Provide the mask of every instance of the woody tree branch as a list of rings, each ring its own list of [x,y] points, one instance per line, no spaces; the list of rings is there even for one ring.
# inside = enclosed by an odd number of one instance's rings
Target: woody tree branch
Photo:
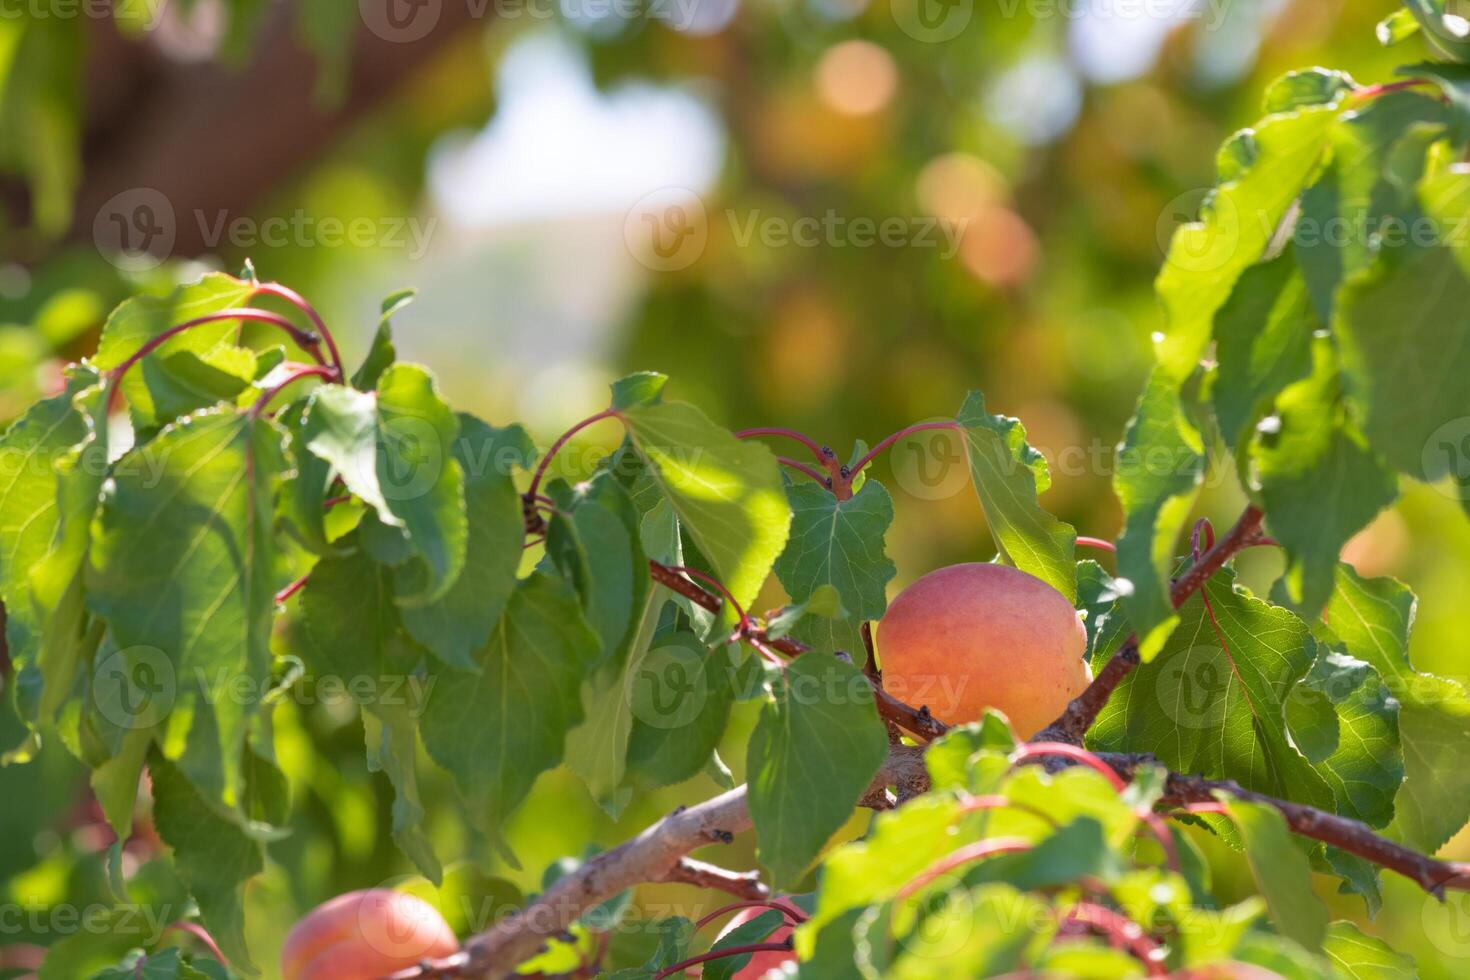
[[[1137,634],[1132,634],[1084,691],[1071,701],[1061,716],[1035,737],[1034,741],[1053,741],[1081,745],[1085,734],[1106,705],[1114,690],[1140,663]],[[1231,558],[1240,551],[1260,541],[1263,512],[1253,506],[1248,506],[1232,528],[1209,548],[1171,585],[1171,601],[1177,609]]]

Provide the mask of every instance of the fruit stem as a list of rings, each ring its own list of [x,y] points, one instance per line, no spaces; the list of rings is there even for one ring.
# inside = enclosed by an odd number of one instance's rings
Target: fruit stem
[[[1360,102],[1370,100],[1386,94],[1432,83],[1428,80],[1415,78],[1396,82],[1375,84],[1357,88],[1352,91],[1351,96],[1354,101]]]
[[[210,933],[199,924],[185,920],[179,920],[165,927],[160,935],[173,931],[181,931],[190,934],[206,946],[214,958],[222,965],[228,967],[229,961],[222,952]]]
[[[978,841],[960,848],[944,856],[899,888],[895,895],[895,900],[903,900],[944,874],[954,869],[994,855],[1030,850],[1034,844],[1025,838],[1014,836],[1003,836]]]
[[[1076,545],[1082,547],[1088,547],[1107,552],[1111,554],[1116,554],[1116,545],[1112,542],[1099,538],[1083,536],[1078,536],[1075,540]]]
[[[1104,776],[1117,792],[1122,792],[1126,786],[1125,780],[1110,766],[1097,755],[1078,746],[1062,742],[1035,742],[1019,746],[1012,756],[1013,761],[1018,763],[1027,759],[1049,756],[1060,756],[1088,766]]]
[[[710,922],[719,917],[730,912],[750,908],[760,908],[780,911],[794,925],[804,923],[807,917],[797,909],[785,903],[774,900],[752,900],[728,904],[709,913],[697,921],[694,926],[695,930],[701,929]]]
[[[542,458],[535,471],[525,496],[535,497],[541,482],[553,458],[577,432],[599,421],[618,416],[614,409],[607,409],[582,420],[571,427],[556,440]]]
[[[1074,921],[1097,930],[1107,937],[1115,948],[1125,950],[1145,964],[1148,976],[1166,976],[1162,963],[1164,953],[1148,936],[1138,923],[1104,906],[1090,902],[1079,902],[1068,911],[1064,921]]]
[[[653,980],[662,980],[685,970],[692,966],[718,959],[759,952],[789,952],[792,948],[790,942],[762,942],[728,947],[709,951],[674,964],[654,974]]]
[[[278,605],[283,605],[306,585],[310,576],[309,572],[293,582],[276,593],[274,597],[274,602]]]
[[[949,420],[916,423],[899,430],[882,439],[863,456],[848,468],[847,477],[849,482],[882,452],[903,437],[922,431],[941,429],[950,429],[958,432],[964,429],[958,422]]]
[[[778,463],[801,472],[826,488],[831,489],[832,482],[830,478],[808,465],[784,456],[776,456]]]
[[[699,570],[685,566],[671,565],[666,567],[673,572],[680,573],[703,582],[717,591],[738,615],[739,629],[742,636],[749,633],[753,624],[747,613],[735,599],[722,583],[712,576]]]
[[[334,339],[317,310],[295,290],[276,282],[257,283],[254,295],[270,295],[281,299],[294,306],[305,314],[327,346],[340,378],[346,379],[345,369],[338,349]]]
[[[297,365],[284,379],[262,393],[249,411],[252,418],[258,418],[272,399],[284,389],[296,381],[309,377],[317,377],[328,381],[337,380],[341,376],[337,369],[323,365]]]
[[[758,427],[734,432],[736,439],[746,439],[761,436],[771,436],[788,438],[800,443],[808,448],[817,460],[825,465],[829,459],[835,458],[831,449],[820,445],[813,439],[795,430],[781,427]]]

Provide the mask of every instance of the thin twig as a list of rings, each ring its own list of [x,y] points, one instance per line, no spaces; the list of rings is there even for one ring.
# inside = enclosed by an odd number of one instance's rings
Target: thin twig
[[[721,891],[748,902],[758,902],[769,898],[770,892],[767,886],[759,880],[759,871],[736,872],[687,857],[680,860],[663,880],[672,883],[680,883],[702,888]]]

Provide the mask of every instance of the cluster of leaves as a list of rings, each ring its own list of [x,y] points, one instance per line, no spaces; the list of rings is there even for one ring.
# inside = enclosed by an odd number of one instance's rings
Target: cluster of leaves
[[[794,932],[801,978],[991,976],[1023,972],[1099,979],[1145,975],[1245,976],[1230,969],[1247,964],[1290,979],[1414,975],[1413,962],[1347,921],[1329,922],[1327,910],[1311,890],[1308,864],[1278,811],[1268,805],[1235,800],[1197,818],[1242,851],[1261,894],[1223,907],[1213,896],[1209,867],[1189,836],[1153,816],[1165,787],[1164,770],[1141,772],[1124,788],[1112,773],[1076,766],[1053,776],[1034,766],[1017,767],[1015,739],[1002,719],[992,714],[978,724],[955,730],[931,745],[925,757],[934,789],[920,798],[876,817],[866,839],[836,848],[824,860],[820,891],[795,901],[812,912]],[[780,916],[768,912],[720,938],[711,951],[762,941],[782,925]],[[667,941],[650,968],[665,969],[687,955],[687,945]]]
[[[861,472],[841,491],[784,477],[774,454],[663,394],[663,377],[637,374],[616,384],[602,420],[623,425],[625,440],[585,483],[543,482],[533,443],[519,426],[497,427],[446,406],[426,369],[396,360],[388,319],[406,297],[391,297],[366,360],[348,377],[339,364],[303,372],[282,348],[243,347],[232,317],[159,338],[174,325],[247,305],[261,284],[216,273],[161,297],[127,301],[108,320],[95,358],[70,368],[64,391],[37,404],[0,439],[0,586],[15,677],[7,692],[33,731],[12,762],[52,736],[91,769],[93,788],[120,842],[130,837],[141,773],[151,776],[154,825],[172,851],[173,879],[236,968],[251,970],[242,930],[243,891],[290,814],[268,709],[305,675],[356,679],[369,763],[392,781],[394,839],[429,881],[442,880],[417,789],[419,746],[455,779],[471,820],[514,863],[500,830],[540,774],[565,762],[613,814],[638,790],[726,770],[715,750],[736,700],[761,702],[745,763],[760,859],[775,887],[797,886],[869,787],[890,746],[867,680],[852,661],[862,623],[884,614],[892,498]],[[1410,66],[1411,86],[1364,90],[1337,72],[1290,74],[1267,94],[1268,117],[1221,149],[1221,179],[1199,222],[1179,230],[1158,286],[1169,317],[1156,368],[1126,435],[1115,486],[1126,516],[1115,577],[1074,556],[1075,533],[1036,502],[1050,476],[1017,420],[993,415],[973,392],[941,438],[960,438],[998,557],[1052,585],[1085,611],[1097,670],[1135,635],[1141,659],[1087,736],[1093,749],[1152,752],[1161,763],[1360,820],[1416,848],[1432,852],[1470,819],[1470,699],[1456,682],[1415,672],[1406,655],[1415,599],[1395,581],[1363,578],[1336,559],[1343,543],[1396,497],[1399,478],[1465,480],[1464,445],[1437,441],[1470,416],[1463,385],[1468,254],[1463,239],[1389,235],[1389,226],[1456,228],[1466,213],[1467,68],[1451,63]],[[1264,900],[1220,910],[1185,835],[1168,829],[1164,870],[1136,838],[1159,800],[1161,779],[1142,777],[1121,794],[1092,772],[1011,771],[1012,737],[994,719],[929,748],[934,791],[879,819],[867,841],[835,850],[821,865],[822,889],[796,941],[804,975],[979,975],[1031,966],[1105,977],[1235,959],[1299,977],[1401,965],[1392,952],[1327,917],[1307,890],[1308,868],[1332,872],[1376,910],[1378,869],[1347,852],[1296,843],[1273,808],[1233,801],[1199,821],[1245,852]],[[1169,596],[1179,540],[1214,448],[1230,454],[1289,563],[1269,599],[1250,594],[1223,569],[1177,609]],[[85,975],[122,951],[90,935],[52,949],[50,975]],[[1007,839],[1014,847],[954,876],[920,877],[958,846]],[[727,600],[715,612],[650,575],[650,563],[716,586]],[[303,663],[273,649],[274,623],[286,603],[300,603]],[[759,623],[746,611],[773,572],[792,603]],[[157,956],[118,968],[184,977],[212,968]],[[116,392],[127,398],[133,441],[119,447],[108,416]],[[789,634],[812,649],[787,662],[751,639]],[[1347,248],[1305,232],[1366,222],[1370,231]],[[679,960],[688,931],[672,923],[652,971]],[[1121,931],[1135,944],[1126,955],[1088,936]],[[114,848],[114,890],[141,887],[125,880]],[[545,533],[528,563],[528,525]]]
[[[792,485],[766,447],[736,438],[687,404],[662,400],[663,377],[638,374],[615,385],[606,418],[622,423],[627,439],[590,480],[574,487],[558,479],[520,493],[516,474],[530,470],[536,450],[520,427],[497,428],[445,406],[425,368],[395,361],[388,318],[407,297],[390,297],[370,353],[348,383],[289,384],[305,376],[283,348],[240,347],[234,311],[261,290],[255,279],[211,274],[166,296],[128,300],[108,320],[95,359],[71,367],[64,391],[33,406],[0,443],[9,458],[0,556],[17,711],[34,729],[10,757],[22,761],[50,734],[93,770],[93,786],[120,841],[129,837],[141,771],[151,774],[155,823],[208,928],[236,965],[249,966],[241,926],[243,889],[288,815],[283,776],[274,763],[269,708],[303,675],[373,681],[360,695],[369,762],[395,785],[394,838],[426,877],[438,883],[442,867],[422,831],[415,767],[419,744],[456,779],[471,817],[491,841],[540,773],[566,761],[612,813],[637,789],[726,771],[714,751],[736,698],[765,701],[746,757],[761,857],[776,882],[795,884],[868,787],[889,746],[867,681],[848,658],[861,620],[881,616],[894,566],[883,553],[893,502],[879,482],[863,479],[844,501],[817,484]],[[983,502],[1002,545],[1021,544],[1019,563],[1073,595],[1072,535],[1034,505],[1046,473],[1014,421],[987,415],[977,394],[960,413]],[[763,627],[771,640],[794,632],[814,651],[785,665],[740,652],[747,607],[774,569],[794,602]],[[651,579],[650,560],[717,583],[730,600],[718,616]],[[303,664],[272,651],[272,621],[293,594],[304,622]],[[128,399],[134,443],[112,447],[108,409],[118,391]],[[545,530],[542,559],[521,578],[529,506]],[[1027,539],[1042,523],[1050,529],[1045,548]]]

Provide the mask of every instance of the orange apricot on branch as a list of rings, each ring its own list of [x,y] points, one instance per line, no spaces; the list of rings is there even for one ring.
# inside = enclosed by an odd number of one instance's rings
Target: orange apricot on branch
[[[1029,737],[1057,718],[1092,679],[1084,658],[1087,636],[1077,612],[1062,594],[1036,577],[1005,565],[969,563],[940,568],[918,579],[899,594],[877,626],[876,639],[885,688],[907,702],[927,705],[933,715],[952,725],[978,720],[989,707],[1005,713],[1020,737]]]
[[[346,893],[317,906],[293,926],[282,949],[281,966],[283,980],[375,980],[423,961],[448,956],[460,948],[455,935],[436,908],[416,896],[387,889],[370,889]]]

